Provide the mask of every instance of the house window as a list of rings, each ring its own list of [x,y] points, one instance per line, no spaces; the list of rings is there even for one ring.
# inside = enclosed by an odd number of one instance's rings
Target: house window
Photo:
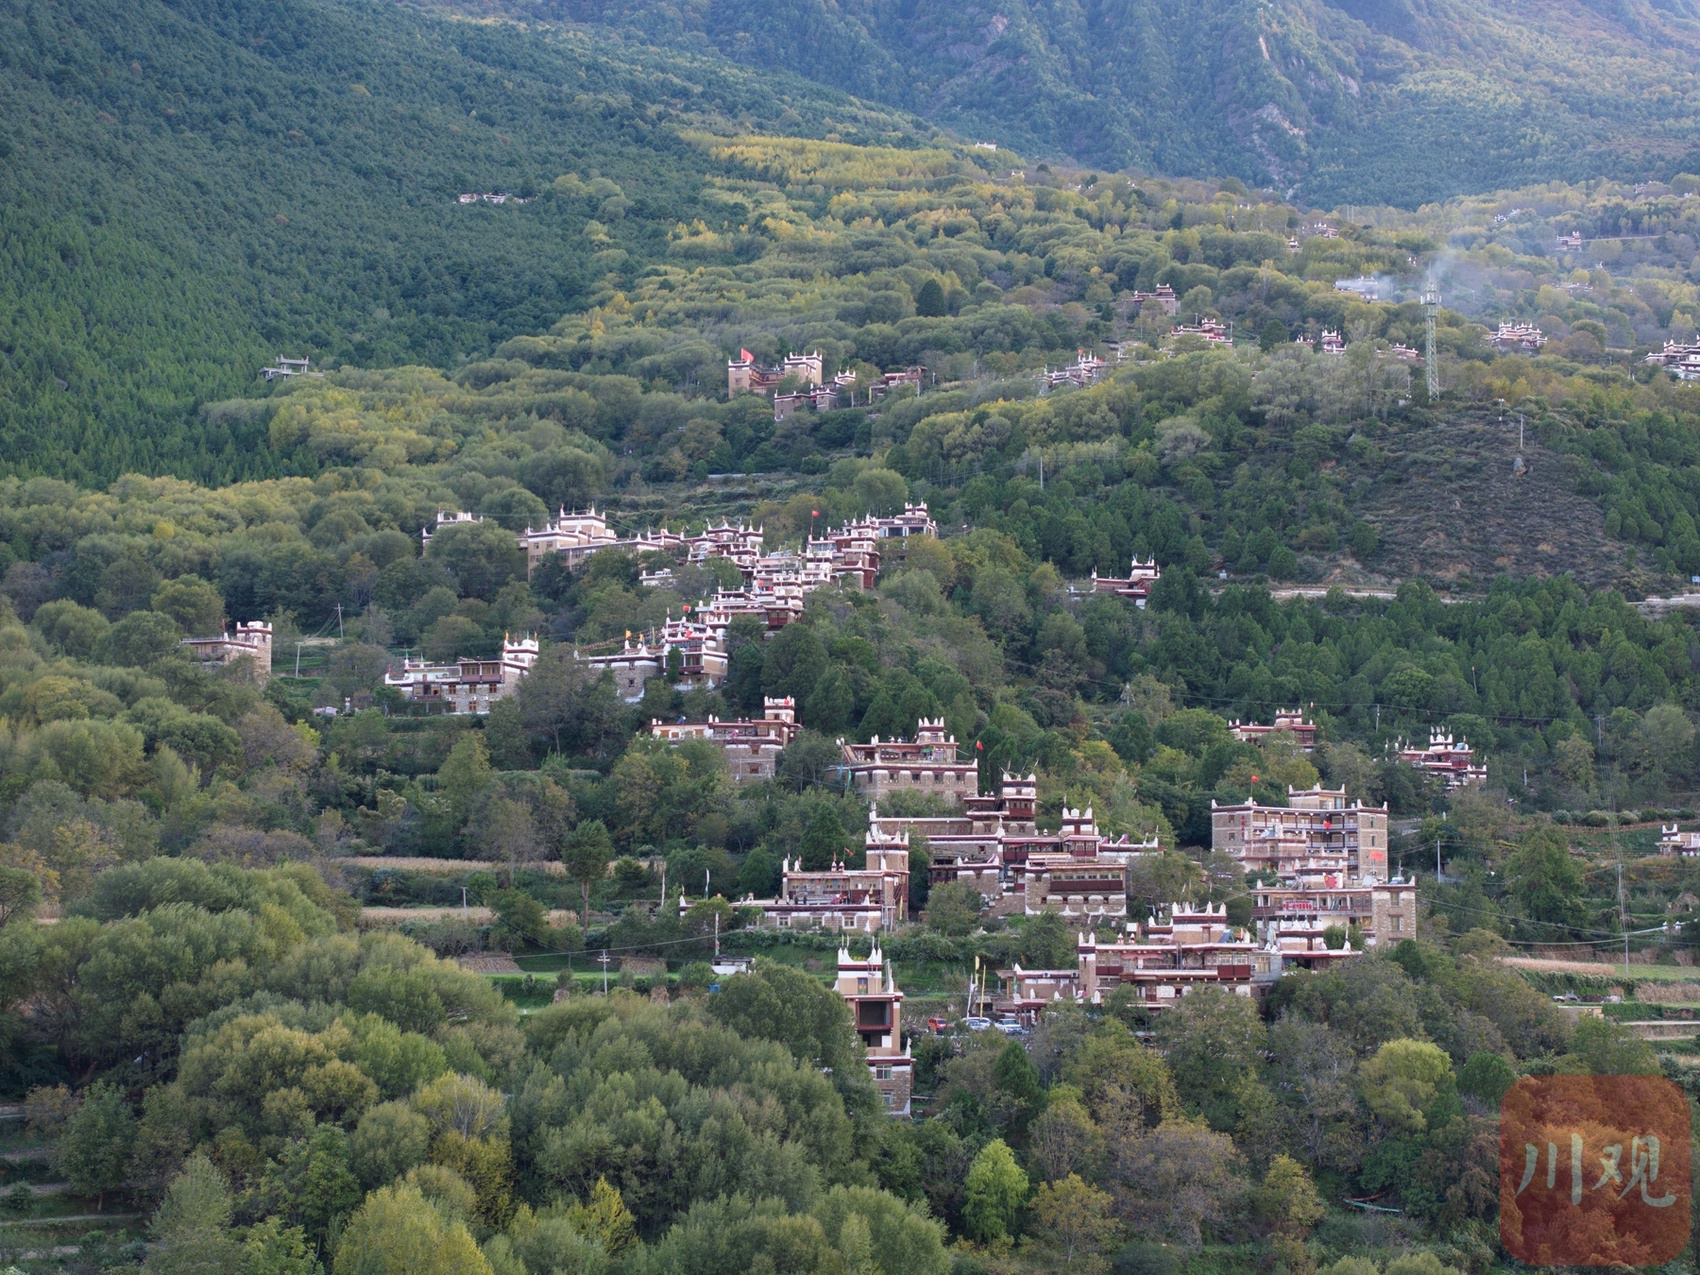
[[[889,1066],[879,1066],[874,1069],[876,1081],[890,1081],[893,1077],[893,1068]]]
[[[869,993],[869,979],[865,976],[857,978],[857,988],[858,994],[865,995]]]

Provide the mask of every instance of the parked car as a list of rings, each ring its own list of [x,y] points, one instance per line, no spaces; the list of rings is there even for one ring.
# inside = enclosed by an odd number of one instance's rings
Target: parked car
[[[1016,1020],[998,1020],[994,1026],[1005,1034],[1012,1036],[1025,1034],[1026,1028]]]
[[[926,1026],[936,1035],[946,1035],[949,1030],[949,1023],[946,1018],[935,1016],[926,1018]]]
[[[970,1031],[982,1031],[991,1029],[993,1025],[991,1019],[975,1016],[970,1016],[962,1020],[963,1025]]]

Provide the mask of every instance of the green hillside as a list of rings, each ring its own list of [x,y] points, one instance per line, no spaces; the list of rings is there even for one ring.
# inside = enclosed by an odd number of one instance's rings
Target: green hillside
[[[783,94],[768,77],[700,58],[656,58],[591,41],[539,42],[510,27],[429,18],[382,4],[254,0],[31,0],[0,11],[0,469],[107,481],[128,469],[221,481],[279,472],[260,438],[236,420],[196,421],[196,403],[236,393],[279,354],[366,365],[454,364],[513,334],[544,329],[605,276],[625,277],[662,248],[674,223],[703,215],[697,194],[710,158],[678,137],[677,122],[730,115],[804,129],[895,127],[833,93],[796,82]],[[530,194],[527,204],[460,206],[462,191]]]
[[[995,6],[946,0],[799,0],[780,6],[753,0],[646,0],[613,7],[596,0],[447,0],[458,8],[541,20],[612,24],[633,38],[719,52],[748,65],[787,69],[1023,151],[1066,156],[1098,166],[1200,175],[1227,174],[1289,190],[1314,203],[1389,202],[1409,206],[1450,195],[1548,179],[1667,177],[1700,139],[1700,85],[1694,70],[1700,23],[1692,0],[1537,0],[1502,6],[1467,5],[1461,0],[1195,0],[1135,0],[1110,6],[1081,0],[1012,0]]]

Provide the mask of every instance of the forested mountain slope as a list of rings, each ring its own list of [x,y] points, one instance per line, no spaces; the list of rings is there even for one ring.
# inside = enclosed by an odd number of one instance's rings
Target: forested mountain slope
[[[1693,69],[1700,33],[1692,0],[1532,0],[1514,5],[1478,6],[1459,0],[1137,0],[1111,5],[1082,0],[800,0],[779,6],[756,0],[649,0],[612,6],[603,0],[449,0],[456,8],[547,20],[611,24],[636,39],[718,51],[749,65],[788,69],[1010,146],[1104,166],[1201,175],[1226,173],[1292,190],[1315,203],[1390,202],[1408,206],[1453,194],[1554,178],[1669,176],[1700,137],[1700,88]]]
[[[510,27],[429,18],[386,5],[313,0],[30,0],[0,9],[0,467],[107,481],[126,470],[181,473],[216,482],[276,472],[258,437],[190,423],[195,402],[235,392],[278,354],[374,364],[452,364],[516,333],[538,330],[579,305],[588,285],[653,255],[677,219],[699,215],[697,190],[711,159],[675,135],[677,119],[723,116],[855,129],[874,117],[835,93],[804,84],[783,100],[768,76],[675,52],[663,61],[585,40],[541,43]],[[458,204],[463,191],[537,195],[523,205]],[[563,193],[552,184],[569,172],[584,178]]]

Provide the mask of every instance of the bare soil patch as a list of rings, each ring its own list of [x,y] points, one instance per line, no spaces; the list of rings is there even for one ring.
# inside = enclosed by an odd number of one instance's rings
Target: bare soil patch
[[[1380,440],[1383,456],[1374,466],[1350,462],[1350,478],[1359,514],[1377,527],[1380,547],[1373,561],[1376,571],[1397,578],[1421,576],[1442,580],[1464,576],[1484,582],[1502,573],[1539,578],[1569,573],[1590,588],[1621,584],[1627,581],[1626,545],[1605,535],[1602,508],[1577,492],[1574,462],[1527,439],[1523,451],[1526,473],[1512,474],[1518,450],[1516,422],[1500,425],[1496,411],[1453,413],[1431,425],[1403,429]]]

